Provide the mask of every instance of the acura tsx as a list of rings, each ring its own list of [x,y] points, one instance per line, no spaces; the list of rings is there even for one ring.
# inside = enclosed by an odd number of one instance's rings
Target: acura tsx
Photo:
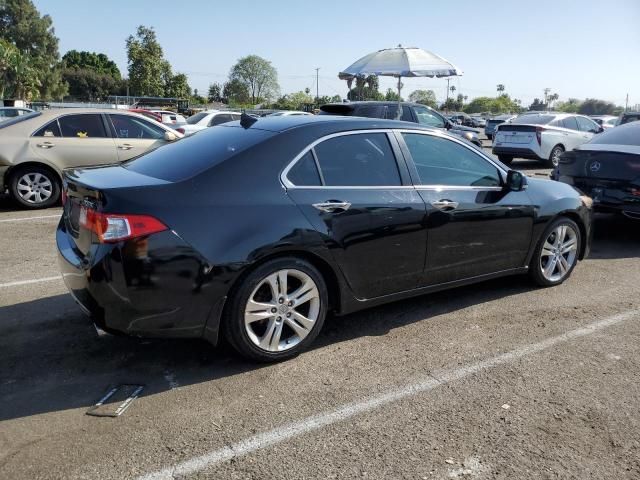
[[[78,304],[105,332],[154,337],[201,337],[214,344],[223,336],[242,355],[262,362],[288,358],[307,348],[317,336],[328,313],[343,314],[395,300],[501,276],[527,273],[540,286],[555,286],[566,280],[589,249],[591,218],[589,203],[569,184],[528,178],[496,161],[463,140],[444,131],[393,120],[327,116],[282,116],[257,119],[243,115],[242,120],[215,127],[118,165],[67,170],[64,177],[64,212],[56,233],[60,265],[65,283]]]

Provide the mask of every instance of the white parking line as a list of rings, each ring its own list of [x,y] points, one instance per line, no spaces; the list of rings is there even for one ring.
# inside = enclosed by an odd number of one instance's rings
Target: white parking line
[[[38,279],[16,281],[5,283],[0,284],[0,288],[4,288],[25,285],[39,283],[48,282],[58,280],[62,280],[62,276],[59,275],[57,276],[40,278]]]
[[[13,218],[0,220],[0,223],[16,222],[21,221],[33,220],[54,218],[59,219],[61,215],[61,212],[60,214],[54,215],[48,215],[29,217]]]
[[[344,405],[336,409],[297,421],[251,437],[161,470],[140,476],[138,480],[172,479],[194,473],[232,459],[266,448],[352,417],[436,388],[472,375],[481,371],[505,364],[511,363],[519,359],[545,350],[573,339],[586,336],[629,319],[640,315],[640,308],[606,318],[560,335],[518,348],[508,352],[468,366],[435,374],[431,377],[360,401]]]

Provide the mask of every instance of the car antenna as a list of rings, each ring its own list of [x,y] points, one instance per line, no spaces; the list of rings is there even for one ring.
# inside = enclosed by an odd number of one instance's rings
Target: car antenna
[[[240,124],[243,128],[247,129],[251,127],[258,119],[251,116],[243,112],[240,119]]]

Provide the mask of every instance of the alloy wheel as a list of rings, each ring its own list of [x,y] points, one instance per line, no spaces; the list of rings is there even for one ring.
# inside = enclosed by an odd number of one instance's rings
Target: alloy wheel
[[[540,259],[540,267],[544,278],[551,282],[558,282],[565,278],[577,260],[578,234],[571,225],[565,224],[559,224],[550,232],[545,241],[541,250]]]
[[[53,183],[47,176],[37,172],[23,174],[18,180],[16,187],[18,194],[25,202],[33,204],[38,204],[46,202],[51,196],[53,193]]]
[[[245,307],[244,318],[245,330],[252,343],[262,350],[270,352],[281,352],[293,348],[306,338],[313,328],[320,314],[320,295],[317,286],[311,277],[302,271],[294,269],[282,269],[263,279],[252,292]]]
[[[553,166],[553,167],[557,167],[559,163],[560,159],[560,157],[564,151],[559,147],[555,147],[552,152],[551,157],[551,162]]]

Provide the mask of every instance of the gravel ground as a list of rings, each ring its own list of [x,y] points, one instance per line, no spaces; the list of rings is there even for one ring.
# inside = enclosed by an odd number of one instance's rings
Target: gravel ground
[[[15,283],[57,275],[54,240],[55,218],[16,219],[57,214],[60,209],[36,212],[16,211],[5,198],[0,200],[0,347],[0,479],[68,478],[107,479],[134,478],[202,456],[189,470],[174,471],[176,478],[247,479],[284,478],[477,478],[513,478],[640,479],[640,224],[619,217],[597,216],[592,256],[579,264],[566,284],[550,289],[534,288],[525,277],[502,279],[391,304],[340,318],[330,318],[312,350],[286,363],[259,366],[239,359],[224,346],[214,349],[202,341],[151,341],[118,337],[99,337],[66,292],[61,280]],[[145,384],[143,393],[120,418],[98,418],[84,414],[112,385],[122,383]],[[549,174],[534,162],[513,162],[530,175]],[[293,423],[298,429],[295,433],[282,427]]]

